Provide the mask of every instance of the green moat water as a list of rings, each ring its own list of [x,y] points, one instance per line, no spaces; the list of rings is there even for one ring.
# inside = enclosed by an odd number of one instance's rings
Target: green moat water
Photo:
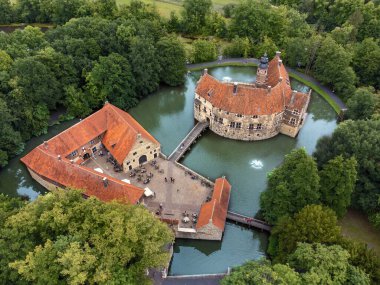
[[[255,142],[243,142],[226,139],[207,131],[191,150],[187,153],[182,163],[200,173],[213,179],[225,175],[232,184],[232,189],[230,205],[230,210],[249,215],[254,215],[259,209],[259,194],[266,189],[266,174],[280,164],[287,153],[298,147],[305,147],[309,153],[312,153],[319,137],[332,133],[336,126],[336,115],[328,103],[313,92],[308,111],[309,114],[303,128],[295,139],[280,135],[272,139]],[[259,231],[246,229],[233,224],[227,223],[223,241],[219,242],[183,240],[177,240],[174,249],[174,255],[169,274],[195,274],[225,272],[228,266],[237,266],[250,259],[257,259],[264,256],[267,242],[267,235]],[[201,72],[194,72],[186,77],[186,84],[182,87],[176,88],[162,87],[159,91],[145,99],[136,107],[129,111],[136,120],[141,124],[161,142],[163,152],[169,155],[191,129],[194,125],[193,114],[193,99],[195,86]],[[27,144],[24,153],[12,160],[8,166],[0,172],[0,192],[14,196],[19,195],[26,195],[33,199],[40,194],[45,193],[45,189],[32,179],[23,165],[19,162],[19,158],[39,144],[60,132],[77,121],[70,121],[51,127],[48,134],[31,140]],[[209,73],[221,80],[226,75],[234,80],[245,82],[254,81],[255,68],[249,67],[220,67],[209,70]],[[308,89],[297,82],[292,81],[293,89],[304,90]],[[254,168],[259,161],[262,165],[261,169]]]

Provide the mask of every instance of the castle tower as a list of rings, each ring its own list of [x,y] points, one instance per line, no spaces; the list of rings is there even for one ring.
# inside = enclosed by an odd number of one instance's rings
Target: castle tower
[[[261,56],[260,63],[259,65],[258,65],[256,81],[256,85],[257,85],[260,87],[265,86],[267,82],[268,63],[269,62],[266,52],[262,58]]]

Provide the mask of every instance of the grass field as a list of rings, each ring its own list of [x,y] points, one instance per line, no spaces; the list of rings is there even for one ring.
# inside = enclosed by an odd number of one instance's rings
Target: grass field
[[[380,231],[375,229],[370,223],[366,215],[358,211],[354,210],[349,210],[347,214],[343,218],[340,222],[341,228],[342,226],[342,231],[343,235],[358,241],[364,242],[365,243],[376,252],[379,257],[380,255]]]
[[[155,6],[160,14],[165,17],[169,17],[170,16],[170,12],[173,11],[179,14],[182,9],[183,0],[140,0],[143,2],[152,6]],[[220,11],[224,5],[231,3],[237,3],[240,1],[236,0],[213,0],[213,6],[215,10],[219,10]],[[118,5],[128,4],[132,1],[130,0],[116,0]]]

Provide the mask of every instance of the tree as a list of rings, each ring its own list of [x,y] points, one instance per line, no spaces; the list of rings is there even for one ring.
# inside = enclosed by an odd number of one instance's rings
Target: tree
[[[371,87],[367,88],[362,87],[355,90],[354,94],[347,102],[347,111],[345,115],[348,119],[357,120],[362,120],[369,119],[373,116],[375,112],[376,106],[378,104],[376,96],[374,93],[375,89]]]
[[[156,46],[161,69],[160,78],[161,81],[171,86],[176,86],[184,83],[184,75],[186,72],[185,61],[186,63],[186,57],[185,50],[181,42],[177,38],[173,37],[162,37]]]
[[[97,107],[106,100],[107,100],[118,107],[124,109],[128,109],[136,105],[138,101],[136,97],[135,88],[136,84],[132,73],[130,65],[127,59],[120,55],[115,53],[113,53],[106,57],[100,57],[98,62],[87,76],[86,80],[87,82],[87,88],[91,95],[92,100],[89,102],[91,108]]]
[[[93,99],[89,93],[90,92],[84,92],[80,89],[76,88],[72,85],[65,87],[65,101],[64,103],[67,108],[67,114],[68,116],[77,117],[83,118],[90,114],[91,114],[92,109],[90,108],[89,104]]]
[[[0,24],[7,24],[12,22],[13,18],[13,9],[10,0],[0,0]]]
[[[0,249],[3,254],[0,262],[6,266],[0,268],[0,272],[3,282],[10,284],[22,284],[23,280],[37,284],[84,284],[88,283],[107,284],[111,283],[126,284],[147,284],[146,269],[162,266],[168,261],[169,254],[162,249],[169,243],[173,241],[173,235],[166,225],[155,218],[143,207],[113,203],[103,203],[94,198],[83,199],[81,191],[68,189],[40,196],[34,201],[23,207],[14,214],[8,217],[0,231]]]
[[[239,38],[237,35],[232,41],[230,45],[226,47],[223,51],[224,56],[237,57],[242,57],[247,58],[250,53],[250,43],[248,38]]]
[[[12,65],[13,64],[13,60],[12,59],[9,55],[9,54],[2,50],[0,50],[0,71],[8,71]]]
[[[0,151],[3,153],[0,157],[0,167],[4,167],[8,162],[8,158],[14,155],[19,153],[22,149],[23,145],[20,133],[14,130],[13,123],[15,119],[12,115],[5,101],[0,96],[0,119],[1,117],[0,126]]]
[[[211,0],[184,0],[183,5],[184,9],[182,13],[183,23],[183,27],[185,32],[191,34],[197,34],[201,33],[204,28],[207,24],[207,16],[211,14],[211,10],[212,4]]]
[[[44,64],[39,61],[34,57],[26,57],[28,58],[18,59],[14,62],[11,73],[12,77],[12,85],[26,95],[29,103],[32,103],[32,106],[39,103],[44,103],[51,109],[55,108],[57,103],[61,99],[60,96],[59,83],[53,72]]]
[[[129,57],[129,61],[131,65],[133,74],[135,78],[136,84],[136,90],[137,94],[140,98],[145,96],[151,93],[156,90],[159,86],[159,82],[160,74],[161,70],[159,61],[157,57],[157,51],[153,44],[151,40],[146,39],[138,37],[134,37],[131,43]]]
[[[361,43],[357,44],[354,55],[353,64],[354,69],[361,83],[373,86],[380,89],[380,79],[378,75],[380,72],[380,51],[379,40],[375,40],[372,38],[365,38]]]
[[[309,204],[318,203],[320,198],[319,185],[319,178],[316,163],[313,158],[306,153],[304,148],[294,150],[289,154],[285,156],[284,162],[277,168],[268,174],[268,186],[266,191],[261,194],[260,201],[263,216],[270,224],[275,224],[279,218],[285,215],[292,215],[297,212],[305,206]]]
[[[293,218],[287,217],[282,217],[272,230],[268,249],[268,253],[273,257],[276,262],[285,262],[289,254],[293,253],[299,242],[314,243],[316,242],[321,243],[332,244],[336,242],[340,235],[340,228],[337,224],[337,218],[334,212],[330,208],[319,205],[308,205],[295,214]]]
[[[349,120],[340,123],[331,136],[322,138],[318,141],[314,155],[316,158],[319,166],[321,167],[331,159],[341,154],[346,159],[354,156],[358,164],[358,180],[352,198],[353,205],[361,209],[370,215],[374,214],[380,208],[377,204],[378,198],[380,194],[380,166],[378,162],[380,161],[380,120],[371,120],[365,121],[361,120],[355,121]]]
[[[370,280],[368,275],[358,268],[352,266],[349,262],[349,253],[337,245],[326,246],[319,243],[310,244],[306,243],[300,243],[294,253],[289,258],[291,266],[297,271],[305,272],[302,276],[303,284],[351,284],[370,285]]]
[[[266,52],[269,57],[270,58],[274,57],[275,54],[278,49],[278,48],[271,38],[269,38],[265,36],[262,42],[258,44],[258,45],[254,47],[254,54],[255,54],[257,58],[259,58],[265,54]]]
[[[116,13],[117,9],[117,5],[115,0],[95,0],[92,4],[92,6],[93,12],[95,16],[100,16],[103,18],[112,18]]]
[[[301,284],[301,280],[298,273],[288,266],[289,265],[279,264],[271,265],[270,260],[262,259],[258,261],[250,261],[243,265],[233,269],[231,274],[222,279],[221,285],[243,285],[247,284],[254,285],[285,284],[290,284],[294,285]]]
[[[21,30],[16,30],[9,35],[9,41],[4,50],[14,59],[21,57],[25,57],[33,55],[40,50],[48,46],[48,43],[43,32],[39,28],[35,27],[28,26]]]
[[[51,13],[50,17],[52,22],[58,24],[63,24],[67,22],[72,18],[75,18],[81,16],[90,15],[90,8],[89,1],[83,0],[53,0],[51,6]]]
[[[233,14],[233,11],[236,6],[236,4],[230,3],[225,5],[224,5],[222,9],[223,9],[223,16],[226,18],[231,18]]]
[[[353,95],[355,89],[356,77],[354,71],[350,66],[351,60],[351,55],[342,46],[337,44],[329,35],[323,41],[318,52],[314,68],[316,78],[323,83],[332,85],[337,94],[346,99]]]
[[[192,46],[193,48],[193,53],[192,57],[194,62],[199,63],[197,62],[202,62],[213,61],[217,59],[217,52],[215,43],[211,41],[201,40],[198,40],[194,41]]]
[[[344,159],[341,154],[333,159],[329,160],[323,167],[319,174],[320,178],[321,202],[333,209],[339,218],[343,217],[346,212],[347,207],[351,205],[351,195],[355,187],[357,177],[357,173],[356,169],[357,163],[355,158]]]
[[[350,255],[349,260],[350,264],[359,268],[367,273],[372,280],[374,284],[380,284],[380,259],[374,250],[368,248],[367,244],[357,241],[345,238],[342,235],[337,244],[346,250],[347,250]]]

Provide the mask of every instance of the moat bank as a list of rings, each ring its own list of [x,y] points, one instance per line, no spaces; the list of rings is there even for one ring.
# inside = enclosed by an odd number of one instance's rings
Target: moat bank
[[[289,153],[292,148],[304,146],[310,154],[314,149],[318,138],[325,134],[330,134],[336,127],[335,114],[332,108],[320,97],[313,93],[309,108],[309,115],[303,128],[298,137],[294,139],[281,135],[269,140],[254,142],[242,142],[221,138],[210,132],[206,132],[203,136],[186,156],[182,163],[203,175],[214,179],[222,175],[226,175],[232,185],[230,209],[243,214],[252,215],[259,210],[259,195],[265,188],[267,172],[281,163],[285,154]],[[224,272],[228,266],[238,265],[250,259],[256,259],[264,255],[267,241],[267,235],[258,231],[250,230],[231,224],[227,223],[224,239],[220,242],[177,240],[174,249],[174,256],[170,270],[170,274],[192,274]],[[195,85],[201,72],[193,72],[186,80],[185,86],[178,88],[164,88],[144,100],[135,108],[130,111],[134,118],[159,140],[162,146],[162,151],[168,156],[193,127],[193,100]],[[33,198],[44,192],[43,188],[32,179],[17,157],[10,162],[9,166],[0,172],[0,192],[7,193],[11,195],[27,195]],[[253,81],[256,69],[252,67],[221,67],[208,70],[211,74],[219,79],[227,76],[237,81]],[[70,126],[75,122],[71,121],[49,128],[48,135],[33,139],[28,143],[24,154],[39,144]],[[292,81],[294,88],[301,89],[305,87]]]

